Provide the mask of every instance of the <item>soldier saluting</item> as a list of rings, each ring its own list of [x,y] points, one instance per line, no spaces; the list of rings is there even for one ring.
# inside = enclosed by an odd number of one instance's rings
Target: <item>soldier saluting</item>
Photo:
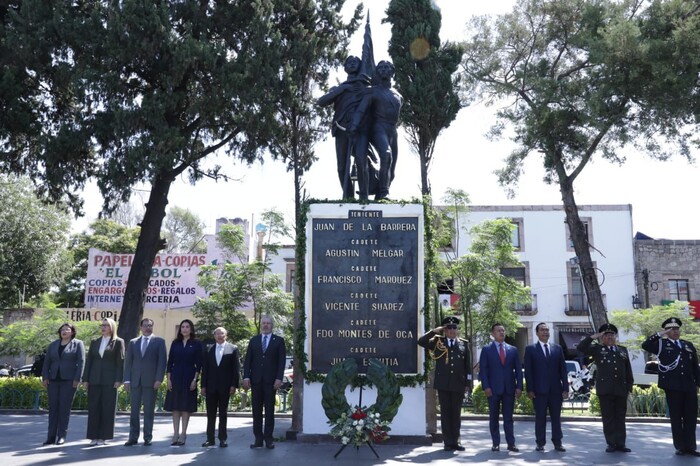
[[[631,393],[634,382],[629,355],[626,348],[620,345],[616,345],[617,327],[608,323],[602,325],[597,333],[584,338],[579,344],[577,348],[580,352],[593,357],[597,368],[596,377],[596,391],[599,398],[601,411],[604,435],[607,443],[606,452],[628,452],[632,451],[626,446],[626,423],[625,423],[628,393]],[[593,343],[593,339],[601,338],[601,344]]]
[[[445,451],[462,451],[466,449],[459,443],[461,424],[461,408],[465,392],[471,387],[471,355],[468,341],[459,337],[457,328],[460,321],[456,316],[443,319],[442,326],[435,328],[418,339],[418,345],[429,350],[431,356],[435,363],[435,372],[433,386],[438,392],[441,414],[441,426]]]
[[[677,455],[685,455],[700,456],[700,452],[696,451],[696,432],[698,405],[697,390],[700,385],[700,371],[697,353],[692,343],[680,339],[680,328],[682,324],[680,319],[673,317],[665,320],[662,324],[664,331],[653,334],[643,342],[642,347],[645,351],[656,355],[659,361],[658,380],[658,386],[665,391],[668,404],[672,430],[673,442]]]

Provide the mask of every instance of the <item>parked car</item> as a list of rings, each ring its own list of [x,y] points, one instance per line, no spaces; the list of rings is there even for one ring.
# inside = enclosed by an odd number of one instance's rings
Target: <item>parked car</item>
[[[33,364],[27,364],[29,365],[24,365],[19,368],[15,373],[16,378],[17,377],[29,377],[34,375],[33,372]]]

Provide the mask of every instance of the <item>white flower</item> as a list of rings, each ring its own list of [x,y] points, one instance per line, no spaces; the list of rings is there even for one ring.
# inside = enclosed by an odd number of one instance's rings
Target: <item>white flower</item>
[[[358,421],[356,420],[354,420],[352,424],[353,426],[357,426],[358,425]]]
[[[363,427],[358,425],[356,428],[357,431],[360,432],[361,432],[362,428]]]
[[[350,439],[347,437],[343,436],[341,440],[343,445],[347,445],[348,444]]]
[[[359,426],[363,426],[364,424],[364,420],[361,419],[357,421]]]

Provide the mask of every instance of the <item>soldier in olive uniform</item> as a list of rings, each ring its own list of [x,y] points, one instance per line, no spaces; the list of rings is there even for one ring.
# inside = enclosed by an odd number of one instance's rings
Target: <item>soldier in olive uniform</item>
[[[626,348],[615,344],[617,329],[613,324],[604,324],[599,328],[599,332],[583,339],[578,346],[579,351],[593,358],[597,368],[596,383],[596,390],[600,403],[604,434],[607,444],[606,452],[631,452],[626,446],[626,426],[625,422],[628,394],[632,392],[633,382],[633,377],[629,355]],[[595,338],[601,338],[601,344],[593,343]]]
[[[700,384],[700,370],[697,353],[692,343],[680,339],[681,320],[677,318],[669,318],[662,323],[664,331],[651,335],[641,346],[646,351],[656,355],[659,361],[658,386],[665,390],[672,430],[673,442],[677,455],[683,455],[700,456],[700,452],[696,451],[696,432],[698,405],[697,391]]]
[[[456,450],[463,451],[464,447],[460,445],[461,411],[464,395],[472,386],[471,365],[471,355],[468,341],[459,337],[457,328],[460,321],[457,317],[448,317],[442,320],[442,326],[435,328],[418,339],[418,344],[422,347],[428,349],[432,358],[435,362],[435,371],[433,387],[438,393],[441,415],[441,426],[445,451],[450,451]]]

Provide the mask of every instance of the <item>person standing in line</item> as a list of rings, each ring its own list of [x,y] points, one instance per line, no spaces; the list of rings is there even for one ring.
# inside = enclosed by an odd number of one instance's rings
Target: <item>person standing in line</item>
[[[196,338],[195,327],[191,320],[185,319],[180,324],[176,338],[171,344],[167,365],[167,391],[164,409],[172,412],[174,433],[171,446],[181,446],[185,445],[190,414],[197,411],[197,384],[202,365],[203,353],[203,348],[201,344]]]
[[[215,446],[214,438],[217,410],[219,414],[219,447],[227,447],[227,421],[229,400],[239,386],[240,376],[240,367],[239,352],[237,346],[226,341],[227,333],[226,329],[218,326],[213,333],[216,344],[212,345],[204,356],[202,368],[201,387],[202,394],[206,399],[207,421],[207,440],[201,446],[206,447]]]
[[[500,444],[499,417],[501,409],[503,414],[503,427],[507,443],[507,450],[515,453],[519,451],[515,443],[513,418],[515,399],[521,396],[523,385],[522,367],[517,348],[504,342],[506,334],[503,324],[494,323],[491,328],[491,333],[494,341],[482,349],[480,357],[480,378],[489,406],[489,424],[492,441],[492,451],[500,451]]]
[[[445,451],[464,451],[465,449],[460,443],[461,416],[462,404],[465,394],[471,387],[471,354],[468,341],[460,338],[457,331],[460,320],[456,317],[452,316],[443,319],[440,326],[430,331],[418,339],[418,345],[429,350],[431,356],[435,363],[435,371],[433,388],[437,390],[440,407],[441,427]]]
[[[90,446],[104,445],[106,440],[113,440],[116,410],[117,390],[123,380],[124,358],[124,341],[117,336],[117,325],[113,319],[105,318],[101,324],[101,337],[92,341],[88,353],[83,379],[83,384],[88,393],[88,409],[87,432],[86,437],[91,440]]]
[[[51,343],[47,348],[46,355],[42,369],[42,382],[48,393],[49,413],[47,440],[42,444],[47,445],[52,444],[61,445],[65,443],[72,404],[76,390],[81,381],[85,363],[85,351],[83,341],[76,339],[76,327],[69,323],[65,323],[58,328],[59,338]]]
[[[668,405],[674,446],[676,450],[676,455],[700,456],[700,452],[697,451],[696,432],[698,414],[698,387],[700,387],[700,370],[697,352],[693,344],[680,338],[682,323],[680,319],[673,317],[665,320],[662,324],[664,331],[653,334],[642,343],[642,348],[646,351],[656,355],[659,361],[658,384],[665,392]]]
[[[250,339],[246,353],[243,370],[244,376],[242,385],[244,389],[251,388],[251,402],[253,414],[253,431],[256,441],[249,448],[262,448],[264,439],[265,445],[268,449],[274,448],[274,411],[276,391],[281,387],[282,383],[286,358],[286,350],[284,338],[272,333],[273,322],[270,316],[262,315],[260,323],[262,333]],[[263,428],[263,409],[264,411],[264,431]]]
[[[143,403],[144,421],[144,446],[150,446],[152,441],[155,407],[157,393],[165,375],[166,363],[166,347],[164,339],[153,335],[154,323],[153,319],[143,318],[140,324],[142,336],[130,340],[127,348],[124,369],[124,389],[130,393],[130,402],[131,406],[129,438],[124,446],[132,446],[137,444],[140,433],[140,422],[139,413]]]
[[[580,352],[593,357],[596,367],[596,390],[600,404],[604,435],[607,443],[606,452],[628,452],[632,450],[626,446],[626,415],[628,394],[632,392],[634,382],[629,355],[626,348],[620,345],[616,345],[617,327],[608,323],[602,325],[597,333],[584,338],[579,344],[577,348]],[[593,339],[601,338],[601,344],[593,343]]]
[[[561,452],[566,451],[562,444],[563,436],[560,417],[563,399],[569,398],[568,381],[565,359],[561,346],[549,342],[549,329],[546,323],[542,322],[535,327],[538,342],[526,347],[524,361],[526,385],[529,398],[533,400],[536,419],[535,429],[536,441],[536,451],[543,452],[546,441],[546,430],[547,410],[549,412],[554,450]]]

